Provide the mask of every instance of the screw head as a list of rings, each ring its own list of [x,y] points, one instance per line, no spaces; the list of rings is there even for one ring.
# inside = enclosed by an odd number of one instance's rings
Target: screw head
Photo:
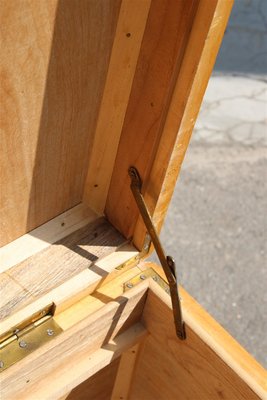
[[[171,289],[167,288],[165,290],[166,293],[170,294],[170,290]]]
[[[142,274],[141,276],[140,274],[140,279],[143,280],[147,279],[146,278],[146,276]]]
[[[22,339],[19,343],[19,346],[22,348],[26,348],[27,346],[27,342],[26,342],[23,340]]]
[[[47,329],[47,335],[49,336],[53,336],[54,335],[54,331],[51,329]]]
[[[4,363],[1,359],[0,362],[0,368],[4,368]]]
[[[134,285],[130,282],[125,285],[129,288],[132,288],[133,286]]]
[[[153,276],[152,278],[156,283],[158,281],[158,277],[157,276]]]

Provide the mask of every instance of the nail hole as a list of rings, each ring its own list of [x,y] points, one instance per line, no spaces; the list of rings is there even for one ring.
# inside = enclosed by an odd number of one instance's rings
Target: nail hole
[[[154,107],[154,103],[152,102],[150,103],[151,107]]]
[[[95,184],[94,187],[98,187],[98,184]]]
[[[131,37],[131,33],[128,32],[126,35],[126,37]]]
[[[98,237],[98,233],[96,232],[94,232],[94,238],[97,238]]]
[[[63,228],[65,226],[65,222],[62,222],[61,225]]]
[[[135,351],[133,349],[132,353],[135,354]]]

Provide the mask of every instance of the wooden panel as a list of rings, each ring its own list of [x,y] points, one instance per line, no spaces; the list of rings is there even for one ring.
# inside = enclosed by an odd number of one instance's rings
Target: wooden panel
[[[217,400],[265,399],[267,394],[267,375],[263,368],[250,356],[195,302],[191,298],[185,291],[181,289],[182,302],[186,327],[187,338],[184,342],[177,339],[174,328],[173,317],[170,305],[170,300],[164,291],[151,280],[146,306],[143,315],[143,322],[150,334],[145,343],[136,368],[136,373],[133,380],[130,399],[134,400],[165,399],[189,400],[194,399]]]
[[[162,131],[174,88],[193,21],[198,4],[198,0],[153,0],[151,6],[145,31],[125,119],[113,173],[106,206],[106,211],[109,221],[128,237],[132,235],[138,214],[129,185],[128,168],[132,165],[136,166],[144,180],[148,177]]]
[[[86,381],[81,384],[70,393],[66,398],[66,400],[109,400],[111,395],[119,364],[120,358],[118,358],[102,369]]]
[[[199,4],[185,52],[165,124],[153,165],[144,194],[155,225],[159,231],[162,225],[188,145],[201,103],[223,36],[231,10],[233,2],[232,0],[217,0],[211,1],[201,0]],[[140,216],[134,234],[134,242],[138,249],[142,247],[146,230]]]
[[[1,262],[0,267],[0,272],[3,272],[33,255],[48,247],[52,244],[93,221],[99,217],[83,204],[80,204],[63,213],[46,223],[6,245],[0,248],[0,258]]]
[[[5,318],[19,309],[26,306],[28,303],[50,291],[96,263],[97,260],[106,256],[111,253],[115,252],[117,248],[125,243],[125,239],[103,218],[99,218],[88,225],[76,231],[37,254],[31,257],[11,268],[5,273],[0,274],[0,281],[5,278],[6,274],[27,291],[27,296],[22,296],[21,292],[17,298],[14,292],[14,301],[10,301],[9,297],[1,296],[0,317]]]
[[[151,0],[134,1],[132,0],[122,0],[121,8],[112,50],[111,58],[108,71],[105,87],[103,94],[97,123],[95,136],[85,186],[84,199],[91,208],[99,213],[103,213],[105,206],[108,191],[122,128],[135,70],[143,35]]]
[[[103,89],[120,6],[120,0],[85,0],[67,1],[63,0],[29,1],[8,0],[1,2],[1,80],[2,84],[1,97],[4,101],[1,117],[2,126],[1,147],[1,205],[0,209],[1,229],[1,244],[4,245],[77,204],[81,201],[97,114]]]
[[[116,350],[116,336],[122,333],[139,322],[142,314],[147,292],[147,283],[145,282],[132,291],[121,296],[114,301],[111,301],[98,311],[94,312],[84,319],[29,355],[19,362],[1,373],[1,395],[6,399],[11,399],[18,398],[22,399],[37,398],[36,391],[39,387],[47,391],[51,400],[51,393],[58,392],[58,397],[60,397],[89,377],[88,372],[88,368],[91,354],[114,338],[115,343],[111,343],[107,350],[111,351],[109,361],[112,359],[112,351]],[[75,373],[75,364],[80,360],[84,364],[77,377]],[[139,337],[140,332],[144,334],[144,329],[139,327],[137,331],[133,332],[133,337]],[[70,377],[60,385],[60,377],[65,373]],[[50,393],[49,395],[48,384],[46,377],[50,374]],[[136,343],[132,341],[130,347]],[[56,380],[59,386],[54,385]],[[44,399],[48,397],[38,397]],[[29,396],[33,393],[32,397]]]

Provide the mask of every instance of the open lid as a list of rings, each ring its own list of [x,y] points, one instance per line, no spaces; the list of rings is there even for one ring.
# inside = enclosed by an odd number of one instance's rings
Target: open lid
[[[18,7],[14,1],[2,3],[2,80],[4,97],[1,166],[1,244],[5,259],[23,251],[23,235],[38,231],[49,245],[70,232],[63,219],[78,207],[79,218],[72,225],[78,229],[80,223],[93,214],[104,215],[120,233],[119,245],[129,238],[140,251],[144,246],[146,231],[130,188],[129,167],[134,165],[143,180],[142,191],[156,227],[160,230],[216,56],[232,5],[222,0],[151,1],[107,0],[93,2],[81,1],[28,2]],[[9,271],[19,260],[5,263],[0,284],[6,288],[10,277]],[[58,235],[52,228],[52,239],[40,226],[51,220],[56,222],[56,230],[63,230]],[[25,263],[19,270],[27,269],[30,276],[30,263]],[[17,272],[12,272],[21,287]]]

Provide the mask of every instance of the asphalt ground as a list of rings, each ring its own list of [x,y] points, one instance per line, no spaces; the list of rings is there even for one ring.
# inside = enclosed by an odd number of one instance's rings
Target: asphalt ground
[[[267,189],[267,55],[267,13],[266,0],[236,0],[215,69],[205,96],[204,101],[165,222],[161,238],[167,253],[176,258],[179,280],[186,290],[262,364],[267,368]]]

